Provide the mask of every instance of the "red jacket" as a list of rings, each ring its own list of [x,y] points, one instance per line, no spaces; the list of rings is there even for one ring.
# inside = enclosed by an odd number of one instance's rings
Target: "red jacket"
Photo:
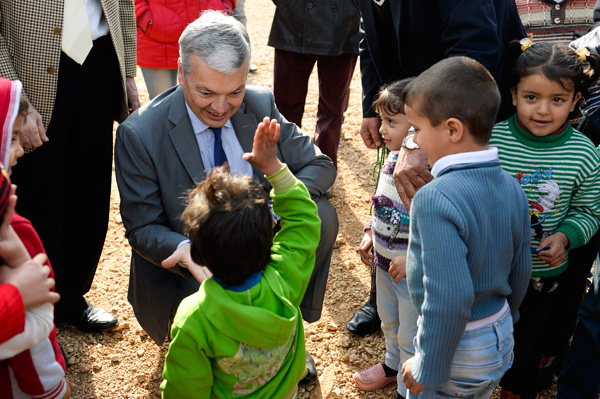
[[[135,0],[137,27],[137,61],[139,66],[147,68],[176,69],[179,56],[179,50],[178,41],[181,34],[187,25],[199,17],[202,11],[209,10],[224,10],[231,16],[236,5],[235,0]]]

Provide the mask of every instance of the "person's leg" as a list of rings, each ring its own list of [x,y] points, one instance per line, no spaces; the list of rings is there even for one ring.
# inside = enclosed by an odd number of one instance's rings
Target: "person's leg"
[[[166,90],[176,85],[177,83],[177,69],[169,69],[147,68],[140,67],[143,75],[144,81],[148,90],[150,100],[154,98]]]
[[[322,150],[322,152],[331,158],[337,169],[337,153],[341,134],[341,130],[345,112],[348,104],[350,85],[356,64],[357,54],[343,54],[336,56],[317,56],[317,66],[319,78],[319,98],[317,115],[316,120],[316,129],[314,137],[315,144]]]
[[[278,49],[275,49],[273,76],[273,91],[277,107],[280,113],[289,121],[294,123],[300,127],[304,111],[309,79],[316,60],[315,56],[311,55],[296,53]]]
[[[404,362],[415,355],[414,341],[417,331],[417,325],[418,313],[416,308],[410,298],[406,278],[403,278],[398,284],[394,284],[394,288],[397,302],[397,318],[399,321],[397,336],[397,343],[399,350],[400,358],[399,369],[400,371]],[[402,380],[402,374],[399,373],[397,379],[398,387],[397,392],[403,397],[407,397],[406,385]]]
[[[385,359],[384,363],[378,363],[353,375],[353,379],[358,387],[366,391],[373,391],[381,388],[397,380],[401,364],[401,354],[398,345],[398,330],[400,323],[398,315],[398,308],[397,295],[394,282],[388,273],[379,268],[376,268],[376,278],[381,288],[377,298],[378,308],[381,309],[382,330],[384,334],[386,350]]]
[[[112,161],[112,133],[113,121],[119,112],[122,93],[121,80],[117,58],[110,37],[97,39],[84,64],[80,66],[63,54],[61,58],[58,89],[53,114],[48,131],[50,141],[34,152],[23,157],[15,168],[13,177],[19,188],[19,201],[17,207],[20,213],[31,220],[41,238],[55,271],[57,292],[61,293],[61,300],[55,307],[56,320],[76,323],[84,310],[90,306],[82,297],[90,288],[101,253],[107,229],[110,200]]]
[[[247,20],[245,12],[245,0],[237,0],[236,3],[236,7],[234,10],[233,15],[235,19],[242,23],[245,28],[247,25]],[[251,61],[249,67],[249,72],[254,72],[258,69],[257,68]]]
[[[458,346],[454,356],[450,373],[450,380],[432,389],[427,389],[428,393],[422,399],[445,397],[466,397],[474,399],[485,399],[490,398],[501,377],[510,366],[513,356],[512,352],[514,345],[512,319],[508,308],[500,319],[486,326],[470,331],[466,331]]]
[[[600,274],[600,255],[596,261],[594,273],[594,283],[579,307],[579,320],[568,352],[557,382],[557,399],[596,399],[600,393]]]
[[[321,222],[321,232],[320,241],[316,251],[315,267],[312,274],[305,294],[300,306],[302,314],[304,320],[310,323],[314,322],[320,319],[321,315],[333,247],[338,231],[338,220],[336,210],[324,197],[320,197],[316,201],[318,212]]]

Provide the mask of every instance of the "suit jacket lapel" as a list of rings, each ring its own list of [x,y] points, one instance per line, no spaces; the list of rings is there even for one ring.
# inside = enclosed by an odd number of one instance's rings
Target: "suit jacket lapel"
[[[245,103],[242,103],[240,109],[232,116],[231,120],[238,140],[245,152],[250,152],[252,151],[254,135],[258,124],[257,117],[255,114],[245,114]],[[264,175],[261,170],[252,166],[254,175],[258,177],[261,182],[265,182]]]
[[[203,181],[206,177],[205,168],[203,164],[198,144],[188,115],[182,88],[178,87],[176,90],[175,97],[168,116],[169,119],[175,126],[169,133],[170,138],[181,161],[187,173],[194,182],[198,182]]]

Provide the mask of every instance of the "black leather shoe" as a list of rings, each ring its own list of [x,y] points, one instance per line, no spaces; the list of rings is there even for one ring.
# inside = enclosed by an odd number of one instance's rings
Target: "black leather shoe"
[[[364,336],[375,332],[381,328],[381,321],[377,313],[377,308],[373,306],[369,301],[355,312],[353,316],[346,326],[348,330],[355,335]]]
[[[303,379],[299,381],[299,385],[306,385],[311,383],[315,381],[318,377],[318,376],[315,363],[313,359],[310,354],[306,351],[306,365],[307,373]]]
[[[76,327],[85,332],[97,332],[112,328],[118,325],[118,320],[107,311],[93,305],[89,305],[89,307],[83,311],[79,320],[75,324]]]

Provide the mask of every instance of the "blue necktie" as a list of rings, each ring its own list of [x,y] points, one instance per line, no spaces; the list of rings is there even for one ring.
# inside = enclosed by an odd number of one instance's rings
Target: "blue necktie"
[[[214,133],[215,138],[214,147],[214,167],[219,166],[227,162],[227,158],[224,150],[222,145],[221,132],[221,127],[210,127]]]

